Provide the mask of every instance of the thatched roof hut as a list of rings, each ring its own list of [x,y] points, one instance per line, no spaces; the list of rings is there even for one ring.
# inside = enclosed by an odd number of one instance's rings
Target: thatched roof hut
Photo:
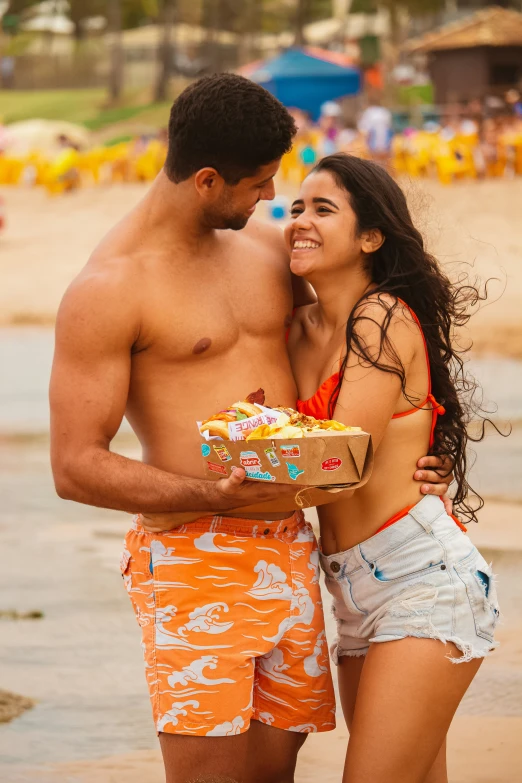
[[[407,43],[404,49],[412,55],[427,54],[429,71],[435,88],[435,96],[438,103],[469,100],[493,94],[502,94],[508,89],[522,85],[522,13],[498,7],[490,7],[455,22],[443,26]]]

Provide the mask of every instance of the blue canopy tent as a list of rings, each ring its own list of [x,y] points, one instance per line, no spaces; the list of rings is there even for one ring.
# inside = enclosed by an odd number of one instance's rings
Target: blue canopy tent
[[[287,107],[294,107],[309,112],[315,120],[319,117],[321,106],[324,102],[358,94],[361,89],[361,74],[357,68],[343,65],[309,54],[305,50],[293,48],[274,58],[252,64],[241,69],[241,73],[267,89]]]

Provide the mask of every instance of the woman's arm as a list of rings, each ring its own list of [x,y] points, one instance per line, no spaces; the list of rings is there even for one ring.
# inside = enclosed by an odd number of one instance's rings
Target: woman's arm
[[[396,374],[373,366],[370,361],[352,350],[349,356],[343,382],[334,412],[334,418],[349,426],[360,426],[372,436],[374,451],[378,448],[396,408],[401,395],[401,378]],[[386,340],[383,344],[382,331],[388,315],[387,305],[373,300],[366,303],[358,315],[356,326],[358,339],[364,347],[366,356],[373,361],[399,369],[401,363],[406,373],[415,355],[417,328],[400,307],[396,307],[387,326]]]
[[[348,426],[353,425],[360,426],[371,434],[374,450],[378,449],[402,393],[400,376],[377,368],[351,351],[343,382],[333,417]],[[414,357],[418,338],[418,327],[401,307],[395,307],[387,332],[389,350],[384,354],[382,344],[382,326],[388,314],[386,305],[374,300],[364,305],[363,317],[357,324],[357,333],[371,359],[390,366],[394,364],[393,353],[399,359],[406,373]],[[430,494],[442,497],[448,514],[452,512],[452,502],[447,496],[449,485],[453,479],[452,472],[453,465],[450,457],[424,456],[417,461],[418,470],[413,475],[414,480],[422,483],[420,488],[421,494]],[[389,297],[382,297],[389,305],[393,300]]]

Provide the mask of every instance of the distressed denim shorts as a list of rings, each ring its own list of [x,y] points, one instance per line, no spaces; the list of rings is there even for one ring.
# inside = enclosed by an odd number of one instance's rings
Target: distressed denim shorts
[[[321,554],[321,563],[326,576],[326,585],[333,598],[333,612],[337,622],[338,636],[331,649],[332,658],[336,664],[340,656],[364,656],[372,643],[400,640],[407,637],[428,638],[453,643],[463,655],[450,659],[456,663],[484,657],[499,645],[494,640],[494,631],[499,618],[499,612],[495,582],[491,568],[467,536],[447,514],[440,499],[427,495],[399,521],[349,550],[327,556]]]

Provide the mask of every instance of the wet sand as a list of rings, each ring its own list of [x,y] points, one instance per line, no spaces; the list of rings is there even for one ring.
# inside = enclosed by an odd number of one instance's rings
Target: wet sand
[[[112,783],[124,779],[129,783],[162,783],[162,767],[151,717],[143,670],[138,628],[119,575],[118,562],[124,533],[129,524],[128,516],[60,501],[53,492],[46,445],[35,443],[0,442],[0,494],[4,503],[0,517],[0,586],[1,608],[44,612],[39,621],[3,621],[0,639],[0,685],[35,699],[36,706],[0,729],[0,781],[7,783]],[[522,536],[520,530],[520,505],[490,502],[481,515],[481,523],[469,531],[499,575],[499,595],[505,618],[497,633],[502,646],[486,661],[465,698],[449,735],[451,783],[514,783],[522,778],[522,620],[519,609],[522,602]],[[339,783],[347,735],[340,713],[336,732],[311,736],[302,751],[297,783]],[[136,450],[124,437],[117,450],[134,457]],[[329,639],[334,631],[329,608],[329,597],[324,595]]]
[[[522,718],[491,718],[457,717],[454,722],[448,744],[450,783],[517,783],[522,777],[522,754],[519,746],[522,733]],[[94,761],[55,767],[48,771],[28,772],[25,780],[46,783],[116,783],[122,779],[127,783],[164,783],[163,767],[159,751],[146,751]],[[346,729],[342,726],[327,734],[310,736],[300,753],[296,774],[296,783],[337,783],[341,780],[347,737]],[[482,749],[476,750],[479,741]]]
[[[476,354],[493,353],[522,359],[522,335],[519,304],[522,297],[522,223],[519,218],[522,199],[522,179],[509,180],[461,183],[448,187],[426,180],[402,181],[418,225],[427,239],[429,249],[436,254],[451,276],[463,270],[482,279],[499,278],[490,285],[490,303],[473,320],[470,333],[474,341]],[[0,273],[3,281],[0,293],[0,324],[52,323],[60,300],[67,285],[83,265],[99,240],[146,192],[147,186],[134,185],[87,189],[62,197],[51,198],[42,189],[0,188],[6,204],[7,228],[0,236]],[[296,191],[285,183],[278,183],[278,191],[292,197]],[[259,217],[265,217],[266,209],[262,203],[258,208]]]

